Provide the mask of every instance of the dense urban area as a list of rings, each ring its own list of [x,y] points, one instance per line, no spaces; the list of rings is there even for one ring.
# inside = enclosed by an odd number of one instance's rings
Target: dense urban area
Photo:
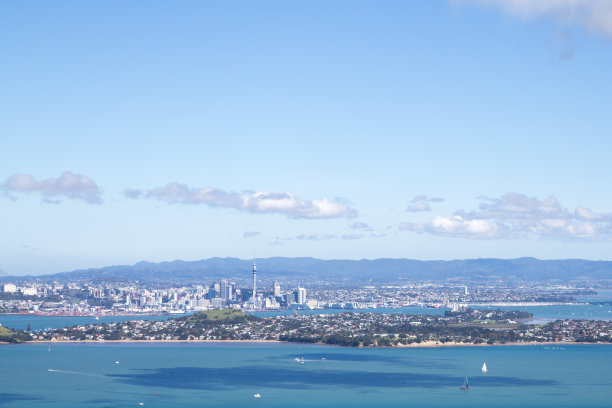
[[[592,320],[561,320],[539,325],[529,324],[530,313],[495,310],[495,306],[506,306],[532,304],[576,304],[575,296],[596,293],[592,288],[571,283],[559,284],[531,281],[506,283],[501,280],[489,280],[485,282],[407,281],[400,285],[358,286],[292,284],[288,282],[265,282],[257,288],[255,265],[252,280],[239,284],[227,279],[188,286],[161,285],[142,282],[66,281],[19,280],[3,283],[0,295],[0,313],[51,316],[93,316],[134,315],[135,320],[34,331],[16,331],[0,326],[0,342],[42,341],[195,341],[277,341],[332,344],[357,347],[425,344],[487,344],[547,342],[610,342],[612,338],[612,322]],[[398,308],[410,306],[447,309],[443,316],[435,315],[392,313],[350,312],[357,309]],[[274,311],[282,309],[290,311],[281,316],[257,317],[251,312]],[[165,315],[172,316],[164,320],[137,320],[138,315]],[[336,309],[333,314],[301,314],[303,310]],[[487,310],[476,309],[469,306],[489,306]]]
[[[286,282],[272,282],[255,288],[256,296],[253,298],[253,284],[240,286],[226,278],[215,282],[190,286],[154,285],[141,282],[92,282],[70,281],[66,282],[20,281],[7,282],[0,286],[0,313],[27,313],[39,315],[96,315],[177,314],[227,308],[247,311],[264,310],[277,310],[285,308],[302,309],[344,309],[389,308],[416,306],[420,307],[451,308],[458,304],[499,306],[525,303],[564,304],[575,302],[574,296],[597,293],[591,289],[569,284],[551,285],[547,282],[518,282],[488,281],[484,283],[451,283],[443,281],[417,281],[394,285],[344,287],[337,285],[298,285]]]

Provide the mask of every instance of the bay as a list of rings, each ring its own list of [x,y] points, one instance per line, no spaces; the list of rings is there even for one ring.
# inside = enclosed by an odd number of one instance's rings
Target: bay
[[[604,345],[457,347],[447,348],[356,349],[314,345],[234,343],[62,343],[0,346],[0,407],[30,408],[47,407],[153,407],[238,407],[250,406],[271,407],[460,407],[609,407],[612,399],[612,374],[608,367],[612,357],[612,346]],[[459,390],[465,376],[469,378],[471,391],[465,392]],[[485,375],[480,368],[485,360],[489,369]],[[294,361],[303,357],[304,365]]]

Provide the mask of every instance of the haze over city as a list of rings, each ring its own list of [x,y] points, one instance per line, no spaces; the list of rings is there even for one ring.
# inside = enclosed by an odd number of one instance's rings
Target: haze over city
[[[180,7],[165,2],[36,2],[36,8],[9,1],[0,5],[1,94],[0,103],[0,272],[13,275],[34,275],[135,262],[232,257],[309,256],[326,259],[394,258],[441,259],[537,257],[543,259],[577,258],[611,260],[612,216],[610,110],[612,59],[612,5],[606,1],[454,1],[412,2],[183,2]]]

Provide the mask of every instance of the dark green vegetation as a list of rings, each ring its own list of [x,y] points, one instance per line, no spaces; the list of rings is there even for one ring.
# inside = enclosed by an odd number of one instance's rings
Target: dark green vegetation
[[[15,331],[11,329],[4,327],[0,326],[0,342],[15,343],[19,343],[32,340],[32,338],[30,334],[26,332],[22,331]]]
[[[238,310],[230,309],[222,309],[197,313],[189,316],[168,319],[167,321],[131,321],[116,323],[80,326],[55,330],[44,334],[42,339],[49,340],[54,337],[67,340],[189,340],[201,339],[226,340],[240,340],[249,338],[236,332],[236,327],[244,327],[261,320],[261,319]]]
[[[280,335],[279,340],[291,342],[334,344],[344,346],[393,346],[433,341],[443,344],[449,342],[480,344],[485,342],[489,344],[519,341],[521,329],[527,327],[512,320],[518,316],[525,318],[533,317],[529,313],[516,311],[507,312],[499,310],[486,312],[472,309],[467,309],[456,313],[450,313],[444,317],[436,316],[377,315],[359,314],[344,314],[338,317],[333,333],[329,329],[329,323],[305,327],[300,320],[284,323],[284,331],[290,334]]]
[[[517,310],[513,311],[503,311],[500,309],[492,311],[487,311],[486,314],[487,320],[491,320],[495,322],[499,320],[504,320],[509,319],[513,320],[528,319],[533,317],[532,313]],[[456,317],[474,315],[479,315],[483,313],[476,309],[467,308],[463,310],[454,312],[447,310],[445,311],[444,316],[449,317]]]
[[[222,322],[223,323],[237,323],[260,320],[260,319],[254,316],[246,314],[240,310],[232,309],[221,309],[219,310],[203,311],[189,316],[176,318],[177,321],[185,321],[191,323],[213,324]]]
[[[342,281],[354,283],[366,282],[375,283],[408,280],[442,280],[452,278],[468,279],[473,281],[502,279],[507,280],[517,279],[530,281],[551,280],[565,281],[575,279],[612,280],[612,261],[562,260],[540,260],[532,258],[504,259],[481,259],[442,261],[424,261],[405,259],[345,260],[322,260],[311,258],[275,258],[257,259],[258,267],[270,278],[299,279],[303,281]],[[204,279],[217,279],[243,275],[247,277],[252,265],[252,261],[233,258],[213,258],[199,261],[179,261],[156,263],[142,262],[129,266],[111,266],[103,268],[74,271],[44,276],[45,280],[139,280],[143,282],[191,282]],[[0,280],[7,280],[3,276]]]

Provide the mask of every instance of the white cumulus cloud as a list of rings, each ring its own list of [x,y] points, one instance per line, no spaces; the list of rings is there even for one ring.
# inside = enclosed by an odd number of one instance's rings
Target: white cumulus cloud
[[[69,171],[65,171],[57,178],[49,178],[39,181],[34,176],[27,174],[15,174],[6,179],[0,187],[7,195],[14,193],[33,193],[42,194],[44,202],[51,203],[58,203],[54,198],[66,198],[78,200],[82,200],[90,204],[97,204],[102,203],[101,190],[94,181],[87,176],[73,173]]]
[[[497,7],[509,14],[523,18],[551,17],[563,25],[575,25],[583,27],[593,32],[598,32],[610,37],[612,37],[612,1],[608,0],[451,0],[455,3],[474,4]]]
[[[480,197],[481,202],[477,210],[470,211],[460,210],[451,216],[438,216],[425,224],[410,223],[406,222],[399,225],[400,230],[452,237],[489,239],[496,238],[519,238],[529,236],[566,240],[572,239],[583,240],[609,240],[612,236],[612,213],[596,213],[586,208],[578,207],[573,212],[562,206],[555,197],[549,197],[542,200],[522,194],[509,192],[499,197]]]
[[[125,190],[124,195],[129,198],[151,198],[173,204],[201,204],[213,207],[231,208],[258,214],[274,213],[285,215],[290,218],[313,219],[338,218],[351,218],[356,216],[357,212],[347,203],[340,199],[330,200],[326,198],[308,200],[299,198],[288,192],[247,192],[237,193],[215,188],[191,188],[185,184],[175,183],[170,183],[165,186],[147,190]]]
[[[425,224],[407,223],[400,223],[399,230],[417,232],[421,233],[426,232],[435,235],[450,237],[457,237],[481,239],[504,238],[507,234],[504,228],[493,221],[483,220],[470,220],[457,215],[448,217],[438,216],[431,221]]]

